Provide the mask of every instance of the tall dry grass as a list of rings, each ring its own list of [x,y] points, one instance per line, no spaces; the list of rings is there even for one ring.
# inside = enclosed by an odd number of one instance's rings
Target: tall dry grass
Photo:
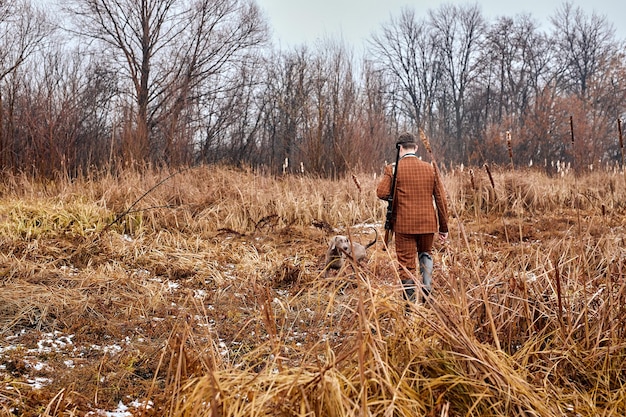
[[[207,416],[301,415],[336,416],[371,415],[400,416],[572,416],[626,414],[624,243],[624,175],[596,172],[577,177],[550,177],[534,171],[493,171],[493,186],[482,169],[448,172],[444,179],[454,214],[449,244],[436,247],[434,295],[426,305],[406,305],[402,299],[393,252],[373,247],[368,261],[360,266],[349,262],[340,272],[324,277],[323,255],[328,237],[340,230],[361,241],[369,239],[367,226],[383,220],[385,205],[375,198],[376,177],[363,174],[339,181],[297,177],[267,177],[243,170],[204,167],[175,172],[103,174],[91,178],[40,183],[26,176],[5,175],[0,187],[0,264],[3,290],[0,294],[0,324],[3,336],[34,343],[37,334],[54,331],[72,335],[75,348],[45,356],[56,377],[43,391],[27,390],[22,383],[29,375],[25,349],[1,352],[9,368],[1,369],[0,405],[7,413],[16,408],[24,415],[82,415],[91,410],[113,408],[119,401],[137,397],[143,405],[134,410],[136,415]],[[89,346],[120,343],[122,350],[108,354]],[[82,367],[62,367],[68,356],[81,361]]]

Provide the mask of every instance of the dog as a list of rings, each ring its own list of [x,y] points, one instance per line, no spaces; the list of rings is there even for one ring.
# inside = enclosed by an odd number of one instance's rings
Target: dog
[[[355,242],[351,242],[347,236],[341,235],[336,235],[331,238],[329,242],[325,260],[326,274],[327,275],[330,269],[340,269],[344,265],[346,257],[352,258],[358,263],[366,257],[366,250],[377,242],[378,234],[376,228],[371,228],[375,231],[375,236],[373,240],[365,245]]]

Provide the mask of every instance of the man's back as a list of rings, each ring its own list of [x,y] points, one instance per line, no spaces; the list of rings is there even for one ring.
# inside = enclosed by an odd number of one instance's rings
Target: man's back
[[[447,206],[442,185],[432,165],[420,160],[413,153],[405,156],[400,160],[396,182],[396,191],[394,197],[394,232],[410,234],[420,234],[435,233],[439,231],[447,231]],[[377,193],[379,198],[383,198],[391,192],[391,178],[394,174],[392,165],[385,167],[385,177],[378,186]],[[433,203],[433,196],[437,205],[437,215]]]

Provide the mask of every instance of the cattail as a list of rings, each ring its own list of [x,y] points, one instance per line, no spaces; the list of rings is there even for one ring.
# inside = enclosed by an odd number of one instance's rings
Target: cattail
[[[471,170],[469,171],[471,184],[473,190],[476,190],[476,187],[474,173],[473,169],[469,169]]]
[[[359,191],[360,192],[362,192],[362,190],[360,182],[354,173],[353,175],[352,173],[352,179],[354,183]]]
[[[425,147],[426,151],[432,154],[432,149],[430,145],[429,141],[423,130],[420,127],[419,132],[420,138]]]
[[[617,129],[619,132],[619,146],[620,150],[622,153],[622,170],[624,170],[624,140],[622,137],[622,119],[617,118]],[[626,176],[626,171],[624,171],[624,175]]]
[[[573,116],[570,116],[570,126],[571,140],[572,146],[574,143],[574,131],[573,120]]]
[[[495,185],[490,169],[488,164],[484,164],[484,166],[488,175],[492,188],[494,191],[495,193]]]
[[[511,142],[511,135],[510,131],[507,130],[506,133],[506,139],[509,156],[511,163],[512,168],[514,165],[513,160],[513,156]]]

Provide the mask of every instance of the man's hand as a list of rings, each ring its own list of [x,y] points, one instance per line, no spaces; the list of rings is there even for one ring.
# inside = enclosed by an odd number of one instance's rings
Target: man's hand
[[[444,232],[439,232],[439,238],[440,242],[444,243],[447,239],[448,238],[448,234],[447,232],[443,233]]]

